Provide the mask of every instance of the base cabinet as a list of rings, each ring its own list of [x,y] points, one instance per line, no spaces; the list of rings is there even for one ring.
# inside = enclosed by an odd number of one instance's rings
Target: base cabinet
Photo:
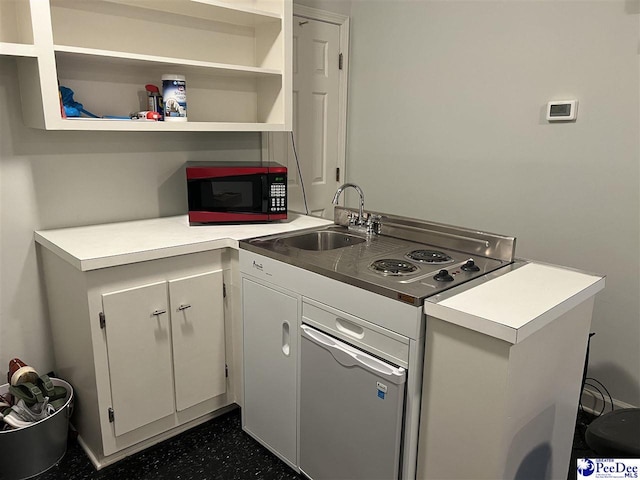
[[[198,275],[145,285],[103,294],[102,299],[112,396],[115,435],[121,435],[169,415],[225,393],[224,316],[222,305],[222,269]]]
[[[225,330],[223,304],[223,274],[221,270],[168,281],[171,317],[171,326],[173,353],[173,367],[175,378],[175,389],[176,411],[183,411],[206,400],[224,394],[226,390],[225,371]]]
[[[225,307],[223,295],[223,279],[225,272],[220,251],[206,252],[84,272],[80,271],[50,251],[44,249],[42,256],[50,308],[57,374],[74,385],[77,399],[76,414],[72,420],[79,433],[80,440],[98,468],[144,447],[146,441],[155,441],[208,418],[208,414],[234,402],[233,394],[228,395]]]
[[[298,318],[301,301],[299,296],[277,287],[243,278],[242,283],[243,294],[244,362],[244,405],[242,413],[243,429],[249,433],[292,467],[297,469],[297,398]]]
[[[455,480],[463,478],[516,480],[521,479],[565,479],[568,475],[582,375],[593,306],[593,297],[557,318],[543,328],[515,344],[430,316],[426,320],[427,328],[418,451],[417,480]],[[465,462],[460,461],[460,452],[464,452]]]
[[[171,372],[171,350],[170,325],[167,313],[166,284],[162,282],[102,295],[104,317],[109,319],[108,329],[105,325],[111,389],[112,393],[112,414],[115,435],[119,436],[171,414],[174,409],[174,404],[173,391],[173,384]]]

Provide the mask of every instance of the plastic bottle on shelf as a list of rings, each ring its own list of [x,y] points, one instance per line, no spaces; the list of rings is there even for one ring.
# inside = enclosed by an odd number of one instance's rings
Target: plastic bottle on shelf
[[[187,121],[187,107],[186,84],[184,75],[170,74],[164,74],[162,77],[163,92],[164,108],[164,121]]]
[[[160,116],[159,120],[162,121],[164,113],[163,98],[157,86],[152,84],[145,85],[145,89],[147,93],[147,102],[148,106],[147,110],[153,112],[157,112]]]

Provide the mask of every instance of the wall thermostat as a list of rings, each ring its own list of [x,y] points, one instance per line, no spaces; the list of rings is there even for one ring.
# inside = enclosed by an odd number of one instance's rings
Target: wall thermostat
[[[548,102],[546,119],[549,121],[568,121],[575,120],[577,115],[577,100],[561,100],[559,101],[552,101]]]

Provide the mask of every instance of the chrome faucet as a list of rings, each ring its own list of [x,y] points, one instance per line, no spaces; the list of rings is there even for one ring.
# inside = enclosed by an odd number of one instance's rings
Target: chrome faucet
[[[359,211],[357,221],[357,225],[361,226],[365,223],[364,216],[364,194],[362,189],[358,185],[351,183],[345,183],[338,188],[334,196],[332,203],[337,206],[340,194],[347,188],[352,187],[358,192],[360,199]]]
[[[348,229],[362,233],[364,233],[368,236],[374,234],[380,234],[381,222],[382,217],[378,214],[368,213],[365,220],[364,205],[364,194],[362,189],[358,186],[352,183],[345,183],[338,188],[334,196],[332,203],[337,205],[340,194],[348,187],[352,187],[358,192],[360,199],[359,209],[357,218],[354,218],[356,213],[350,212],[348,218],[349,222]]]

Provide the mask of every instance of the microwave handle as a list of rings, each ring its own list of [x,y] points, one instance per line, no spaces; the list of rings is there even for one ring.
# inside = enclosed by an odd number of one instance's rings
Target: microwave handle
[[[262,212],[266,214],[269,213],[269,192],[268,179],[268,175],[264,174],[265,175],[261,175],[262,189]]]

